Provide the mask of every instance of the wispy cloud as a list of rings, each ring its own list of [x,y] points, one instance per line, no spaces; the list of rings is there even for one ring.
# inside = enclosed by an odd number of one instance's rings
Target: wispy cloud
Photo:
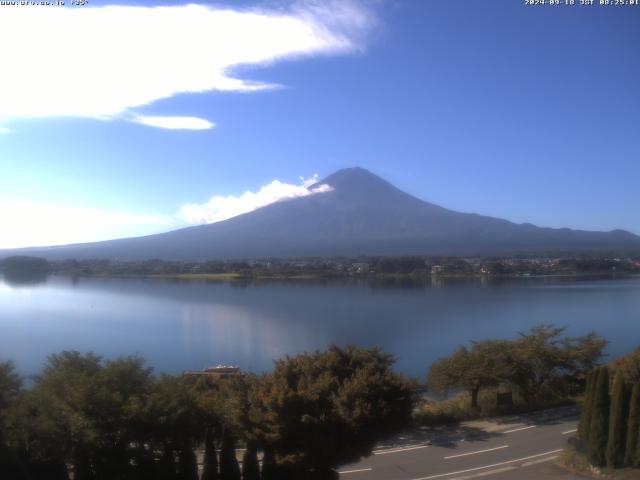
[[[22,8],[5,8],[0,16],[0,45],[14,45],[17,38],[20,45],[0,50],[0,61],[6,74],[0,78],[0,119],[8,120],[57,116],[72,116],[111,119],[118,118],[131,119],[130,111],[177,94],[216,91],[251,92],[274,88],[273,84],[240,78],[234,74],[237,66],[267,64],[287,59],[324,54],[342,54],[361,50],[364,36],[375,22],[373,14],[354,0],[332,0],[328,1],[292,1],[287,8],[245,10],[197,5],[155,7],[133,6]],[[162,122],[145,124],[166,128]]]
[[[190,224],[212,223],[228,219],[257,209],[279,201],[324,193],[334,189],[326,184],[317,184],[317,175],[309,179],[301,178],[301,185],[283,183],[276,180],[262,187],[256,192],[247,191],[239,196],[214,196],[204,204],[188,204],[183,206],[180,211],[180,216]]]
[[[0,134],[8,134],[12,132],[12,130],[6,127],[4,127],[0,126]]]
[[[24,202],[1,202],[0,207],[0,216],[3,226],[0,238],[0,248],[14,248],[32,246],[60,245],[95,241],[147,234],[174,228],[175,220],[172,216],[152,215],[145,215],[92,208],[84,208],[71,206]]]
[[[208,120],[196,117],[184,116],[151,116],[137,115],[132,117],[132,121],[138,123],[149,126],[167,129],[177,129],[200,130],[212,129],[215,125]]]
[[[205,203],[185,205],[172,215],[146,214],[46,203],[19,201],[0,201],[0,219],[2,219],[2,235],[0,235],[0,248],[16,248],[36,246],[64,245],[146,235],[172,230],[190,225],[212,223],[246,213],[279,201],[324,193],[334,189],[328,185],[316,183],[319,176],[315,175],[308,179],[300,178],[300,185],[288,184],[275,180],[261,188],[256,192],[247,191],[239,196],[215,196]]]

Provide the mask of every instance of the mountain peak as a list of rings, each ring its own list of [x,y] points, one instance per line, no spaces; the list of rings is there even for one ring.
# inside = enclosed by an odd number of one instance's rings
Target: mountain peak
[[[386,181],[369,171],[361,167],[351,167],[338,170],[322,180],[320,183],[326,183],[336,188],[341,185],[368,182],[375,182],[389,184]]]
[[[378,203],[382,201],[389,201],[393,198],[401,197],[405,198],[409,196],[382,178],[363,168],[359,167],[352,167],[339,170],[320,181],[319,184],[326,184],[332,187],[336,191],[337,195],[343,198],[366,200],[374,203]]]

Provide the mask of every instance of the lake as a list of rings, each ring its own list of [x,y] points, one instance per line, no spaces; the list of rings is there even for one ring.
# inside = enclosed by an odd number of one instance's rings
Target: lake
[[[273,359],[289,354],[324,348],[332,343],[379,347],[398,356],[397,368],[407,374],[424,378],[429,364],[439,357],[448,355],[460,344],[487,338],[511,338],[535,325],[546,323],[566,326],[568,334],[579,335],[595,330],[611,342],[607,350],[611,356],[627,353],[640,344],[640,278],[524,278],[483,281],[478,279],[429,281],[423,284],[406,281],[367,282],[363,281],[332,281],[309,283],[260,283],[185,281],[145,278],[82,278],[50,277],[38,284],[14,285],[0,278],[0,360],[12,359],[23,375],[37,373],[47,355],[66,349],[93,351],[110,359],[119,355],[140,354],[158,371],[175,373],[221,363],[238,365],[245,371],[263,372],[271,369]]]

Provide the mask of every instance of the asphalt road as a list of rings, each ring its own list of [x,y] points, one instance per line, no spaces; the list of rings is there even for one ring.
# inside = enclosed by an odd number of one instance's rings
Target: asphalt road
[[[465,427],[437,434],[428,442],[415,443],[375,450],[373,455],[357,463],[339,468],[341,480],[457,480],[477,478],[488,478],[497,480],[514,479],[519,480],[553,478],[570,480],[583,478],[568,473],[553,464],[571,436],[575,434],[577,420],[576,416],[552,421],[516,423],[487,429]]]

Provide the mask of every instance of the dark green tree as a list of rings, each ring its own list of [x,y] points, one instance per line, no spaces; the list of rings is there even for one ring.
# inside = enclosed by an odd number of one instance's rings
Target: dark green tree
[[[162,448],[158,463],[155,465],[156,469],[156,478],[160,480],[177,480],[177,469],[176,456],[174,451],[168,443],[165,443]]]
[[[570,394],[575,389],[572,385],[581,384],[583,389],[586,375],[596,364],[607,342],[595,333],[591,333],[582,337],[562,337],[566,328],[550,325],[540,325],[521,335],[519,339],[510,342],[509,355],[506,363],[511,371],[507,379],[512,384],[516,386],[527,404],[532,404],[546,397],[558,394],[559,387],[565,389],[560,394]]]
[[[438,360],[431,366],[428,377],[428,385],[439,393],[446,393],[450,388],[465,389],[470,393],[472,408],[478,408],[478,399],[480,391],[484,388],[508,385],[516,389],[527,404],[542,403],[550,397],[566,397],[580,393],[584,390],[586,376],[601,356],[606,341],[594,333],[579,337],[562,337],[565,329],[547,325],[542,325],[534,328],[514,340],[489,340],[473,343],[470,348],[461,347],[450,357]]]
[[[562,339],[561,344],[566,356],[567,367],[563,372],[563,379],[566,381],[571,381],[574,388],[570,393],[574,395],[584,393],[586,386],[586,377],[597,365],[602,357],[603,351],[609,342],[595,332],[591,332],[583,336],[575,337],[566,337]]]
[[[259,479],[260,474],[257,456],[258,445],[266,443],[267,437],[264,430],[264,411],[261,407],[260,396],[260,379],[253,374],[248,374],[227,379],[218,383],[218,396],[223,414],[221,421],[229,431],[233,432],[234,436],[243,441],[247,447],[243,457],[242,475],[244,479]]]
[[[88,414],[93,422],[98,437],[93,454],[93,462],[97,477],[103,479],[131,477],[135,471],[137,475],[145,475],[144,467],[150,468],[149,458],[152,453],[146,447],[149,437],[140,427],[140,420],[138,416],[137,407],[145,402],[152,387],[153,380],[151,374],[151,370],[140,357],[124,357],[106,362],[94,380],[94,392],[91,399],[92,407]]]
[[[586,387],[585,391],[582,411],[578,427],[578,437],[581,441],[586,442],[588,441],[589,430],[590,426],[593,406],[592,403],[594,396],[594,378],[597,371],[592,369],[587,376],[586,383]]]
[[[625,381],[629,384],[635,384],[636,382],[640,382],[640,347],[636,349],[636,350],[629,354],[615,359],[612,363],[612,369],[623,374]]]
[[[31,400],[40,404],[37,410],[37,420],[26,428],[34,428],[33,434],[29,436],[32,443],[30,447],[47,464],[61,460],[73,465],[74,476],[75,480],[92,480],[97,478],[96,463],[101,440],[96,421],[102,414],[97,401],[101,397],[99,379],[102,368],[102,358],[91,353],[84,354],[76,351],[65,351],[58,354],[50,355],[45,363],[42,375],[37,379],[32,392],[33,396]],[[60,452],[62,458],[53,458],[56,451]],[[50,438],[51,442],[47,444],[41,440]]]
[[[206,432],[203,471],[201,480],[217,480],[219,479],[217,454],[215,444],[214,427],[209,427]]]
[[[269,447],[264,449],[263,455],[261,473],[261,480],[279,480],[277,469],[275,454],[271,448]]]
[[[198,480],[197,462],[193,447],[189,441],[184,441],[180,449],[178,457],[178,465],[177,478],[180,480]]]
[[[229,414],[228,403],[224,401],[225,395],[221,390],[227,391],[223,387],[228,383],[229,379],[223,379],[214,382],[204,379],[200,379],[194,386],[198,394],[198,403],[204,435],[204,463],[203,467],[202,480],[219,480],[219,462],[216,450],[216,444],[223,429],[223,424],[228,421],[224,414]]]
[[[636,467],[640,467],[640,433],[639,431],[636,442],[636,446],[634,458],[632,464],[632,466]]]
[[[606,453],[608,441],[610,405],[609,388],[609,372],[607,367],[599,367],[595,382],[594,395],[587,453],[588,460],[591,464],[597,467],[601,467],[606,465]]]
[[[258,459],[257,454],[257,449],[254,443],[248,443],[245,451],[243,456],[242,471],[242,476],[243,480],[260,480],[260,472]]]
[[[22,388],[22,380],[19,375],[15,372],[15,367],[13,363],[9,361],[5,362],[0,362],[0,421],[2,421],[7,410],[16,400]]]
[[[507,364],[504,357],[508,347],[507,342],[490,340],[481,342],[474,342],[471,348],[459,347],[451,357],[440,359],[431,366],[428,376],[428,386],[440,394],[445,394],[452,388],[463,388],[469,391],[471,402],[471,407],[475,409],[479,408],[478,398],[481,389],[498,385],[507,374]]]
[[[9,428],[9,421],[8,417],[10,408],[12,407],[18,398],[22,387],[22,380],[15,372],[15,368],[13,362],[0,362],[0,478],[7,478],[18,477],[18,464],[16,460],[17,452],[9,446],[8,439],[6,434]]]
[[[607,465],[611,468],[617,468],[622,466],[625,452],[626,430],[628,419],[628,408],[629,400],[628,389],[621,374],[617,373],[614,378],[611,399],[608,441],[606,455]]]
[[[36,257],[24,256],[12,256],[0,261],[0,271],[4,271],[4,280],[10,284],[28,284],[44,282],[46,280],[46,276],[50,269],[50,266],[46,259]]]
[[[392,371],[394,357],[383,353],[378,349],[341,348],[334,346],[323,352],[307,353],[277,361],[273,372],[263,380],[261,400],[265,411],[265,426],[270,447],[274,448],[280,466],[295,471],[295,479],[313,478],[325,474],[331,469],[370,454],[374,446],[383,438],[409,425],[414,402],[414,385]]]
[[[239,465],[236,456],[235,440],[232,433],[227,429],[223,432],[220,457],[220,480],[241,480],[241,475]]]
[[[162,468],[161,474],[169,478],[185,478],[197,470],[193,448],[194,443],[201,441],[205,433],[203,425],[203,413],[200,407],[200,393],[196,384],[188,378],[165,375],[161,375],[155,383],[148,397],[142,413],[146,427],[152,436],[153,442],[162,453],[161,458]],[[174,462],[177,456],[179,462]]]
[[[635,383],[632,388],[629,406],[629,414],[627,422],[627,433],[623,463],[625,466],[632,467],[637,466],[635,453],[638,446],[638,441],[640,430],[640,383]]]

